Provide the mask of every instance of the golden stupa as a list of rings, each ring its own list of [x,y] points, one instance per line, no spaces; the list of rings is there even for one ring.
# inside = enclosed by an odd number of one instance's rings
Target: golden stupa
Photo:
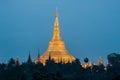
[[[76,59],[66,50],[64,42],[61,37],[60,32],[60,28],[58,18],[58,12],[56,8],[55,20],[54,25],[54,30],[52,38],[50,42],[49,43],[48,48],[42,56],[38,56],[38,59],[34,62],[36,63],[40,62],[44,64],[45,64],[46,60],[47,60],[49,59],[49,55],[53,61],[54,60],[57,64],[59,62],[66,63],[70,62],[70,63],[74,61]]]

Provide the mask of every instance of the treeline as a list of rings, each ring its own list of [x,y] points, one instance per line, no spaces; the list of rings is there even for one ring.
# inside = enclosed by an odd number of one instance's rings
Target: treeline
[[[0,66],[0,80],[120,80],[120,54],[114,53],[107,55],[108,63],[105,67],[104,64],[98,65],[94,65],[84,68],[83,68],[79,59],[77,59],[73,62],[72,63],[62,64],[62,62],[58,63],[55,63],[54,60],[49,59],[46,61],[46,65],[44,67],[42,63],[35,64],[31,59],[29,55],[29,57],[27,62],[20,64],[19,60],[14,60],[12,57],[7,64],[1,63]],[[85,60],[87,64],[87,59],[85,59]]]

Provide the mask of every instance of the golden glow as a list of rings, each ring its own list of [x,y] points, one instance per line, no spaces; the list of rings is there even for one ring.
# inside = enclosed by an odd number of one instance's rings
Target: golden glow
[[[99,66],[104,64],[103,63],[103,62],[101,58],[99,58],[98,63]]]
[[[58,11],[56,10],[55,18],[54,27],[53,35],[51,41],[49,43],[48,48],[44,54],[39,58],[41,59],[38,58],[35,62],[37,63],[40,59],[40,63],[41,61],[44,65],[47,59],[48,61],[49,57],[49,54],[51,54],[51,59],[53,59],[56,63],[60,62],[65,63],[71,62],[70,63],[76,59],[71,55],[70,54],[66,49],[65,46],[64,42],[61,37],[60,32],[60,28],[58,18]]]
[[[81,64],[83,68],[93,67],[91,66],[96,65],[92,62],[88,63]]]

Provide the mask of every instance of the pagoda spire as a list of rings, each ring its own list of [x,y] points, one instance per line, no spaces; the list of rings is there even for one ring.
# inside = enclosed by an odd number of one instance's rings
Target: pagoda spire
[[[55,17],[58,17],[58,8],[56,6],[56,12]]]
[[[28,58],[27,63],[32,63],[31,54],[30,56],[30,52],[29,50],[29,54]]]
[[[62,39],[60,33],[60,29],[58,17],[58,9],[56,8],[55,18],[54,25],[54,30],[53,34],[52,41],[61,41]]]
[[[40,60],[40,50],[38,48],[38,60]]]

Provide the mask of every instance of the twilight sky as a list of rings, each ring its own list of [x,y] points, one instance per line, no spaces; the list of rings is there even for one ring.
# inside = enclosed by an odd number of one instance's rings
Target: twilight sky
[[[61,31],[61,35],[66,45],[66,47],[72,55],[78,58],[79,58],[82,62],[85,57],[87,57],[94,62],[98,62],[97,61],[100,55],[105,61],[106,64],[106,57],[109,53],[116,52],[120,53],[120,0],[0,0],[0,62],[6,62],[12,57],[14,58],[19,57],[21,62],[26,61],[28,57],[28,53],[30,49],[31,55],[33,60],[35,60],[37,56],[38,47],[40,49],[40,53],[43,54],[47,48],[48,44],[52,37],[53,31],[53,27],[55,11],[56,11],[56,6],[58,7],[59,17],[60,27]]]

